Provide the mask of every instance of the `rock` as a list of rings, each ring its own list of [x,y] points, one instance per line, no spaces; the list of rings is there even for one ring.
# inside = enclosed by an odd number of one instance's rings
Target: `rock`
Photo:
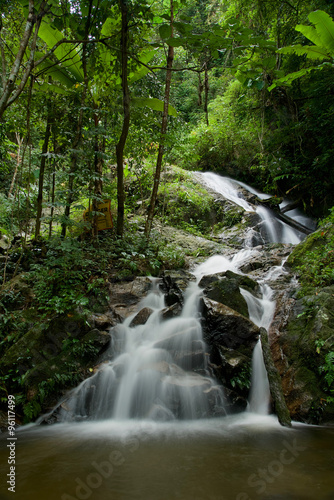
[[[189,272],[181,269],[182,270],[165,270],[161,275],[162,281],[160,285],[161,290],[165,293],[168,293],[171,287],[172,289],[175,284],[177,289],[184,293],[188,286],[191,281],[196,281],[195,276]]]
[[[246,410],[248,402],[246,397],[243,397],[237,392],[228,388],[225,388],[225,393],[226,401],[225,405],[227,414],[233,414],[242,412]]]
[[[110,295],[109,306],[112,312],[120,322],[124,320],[124,319],[137,312],[138,304],[147,294],[152,285],[152,281],[146,277],[137,277],[131,282],[127,282],[113,283],[110,288]]]
[[[220,303],[205,297],[202,300],[203,307],[202,308],[204,320],[204,340],[210,345],[221,345],[228,348],[235,349],[242,345],[246,345],[250,348],[253,349],[259,336],[259,328],[247,318],[236,311]]]
[[[206,359],[205,355],[204,346],[202,342],[198,341],[194,341],[192,350],[176,352],[174,355],[174,359],[178,365],[182,367],[184,370],[189,371],[204,370],[206,363]]]
[[[322,366],[326,366],[326,353],[334,350],[334,285],[323,289],[316,295],[308,296],[297,300],[283,293],[278,298],[275,316],[269,331],[269,339],[272,353],[275,364],[280,374],[285,398],[292,419],[309,423],[318,423],[334,421],[334,405],[326,402],[331,390],[320,375]],[[317,352],[316,340],[322,345]]]
[[[133,319],[130,324],[130,327],[132,327],[140,325],[144,325],[147,321],[153,312],[154,311],[150,308],[146,307],[142,309],[141,309],[138,313]]]
[[[11,244],[10,239],[4,233],[3,235],[0,231],[0,252],[3,253],[4,253],[10,248]]]
[[[151,370],[159,372],[165,374],[170,374],[170,364],[165,361],[159,361],[161,362],[151,363],[149,364],[141,367],[139,370],[140,371],[147,370]]]
[[[106,330],[116,325],[117,324],[117,320],[110,310],[107,313],[95,314],[88,318],[88,320],[92,326],[93,326],[100,330]]]
[[[182,307],[180,303],[175,303],[171,306],[163,309],[160,314],[162,320],[170,319],[172,318],[180,315],[182,311]]]
[[[279,373],[275,365],[271,354],[267,332],[265,329],[261,328],[261,341],[264,361],[268,377],[269,384],[273,407],[275,414],[276,414],[281,425],[287,427],[291,427],[291,417],[285,401],[283,391],[282,384]]]
[[[82,343],[91,343],[92,346],[98,349],[98,353],[99,355],[109,346],[110,340],[110,335],[109,333],[105,331],[101,331],[95,328],[86,334],[82,339]]]
[[[213,275],[205,276],[200,281],[199,286],[204,288],[204,293],[206,297],[210,299],[225,305],[246,317],[248,317],[248,307],[246,302],[240,291],[240,287],[252,292],[254,292],[258,286],[256,282],[249,278],[235,273],[231,271],[227,271],[225,272]]]
[[[14,366],[18,366],[19,373],[23,374],[32,367],[51,359],[59,355],[63,348],[63,341],[69,338],[80,339],[90,330],[90,326],[87,322],[86,318],[78,313],[73,313],[70,317],[66,316],[61,316],[50,319],[45,323],[40,323],[33,327],[11,347],[7,350],[0,363],[0,367],[7,368]]]
[[[191,281],[195,281],[195,277],[187,271],[182,270],[178,271],[164,271],[161,275],[161,279],[160,288],[163,292],[165,296],[165,304],[169,307],[177,304],[182,308],[184,301],[184,293],[188,286]]]

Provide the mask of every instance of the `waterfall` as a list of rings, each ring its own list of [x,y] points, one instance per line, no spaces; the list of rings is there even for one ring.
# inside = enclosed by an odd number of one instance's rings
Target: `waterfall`
[[[209,172],[204,173],[199,173],[202,177],[205,184],[210,188],[216,192],[220,194],[225,198],[229,200],[248,211],[253,211],[254,209],[251,204],[246,201],[237,190],[235,181],[226,177],[223,177],[216,174]]]
[[[193,270],[196,281],[191,283],[185,292],[182,312],[179,316],[166,319],[168,310],[165,306],[164,296],[159,287],[159,279],[152,279],[151,293],[139,304],[138,311],[145,310],[146,323],[142,325],[135,314],[111,330],[110,361],[102,363],[91,377],[82,382],[58,408],[58,418],[63,421],[114,419],[123,421],[130,419],[149,419],[165,421],[179,419],[191,420],[226,414],[223,388],[212,379],[208,371],[206,347],[202,337],[199,309],[199,303],[202,292],[198,284],[203,276],[229,271],[240,274],[239,268],[259,250],[247,246],[230,258],[219,255],[212,256]],[[209,173],[201,174],[207,185],[247,211],[258,212],[266,232],[266,239],[272,242],[300,242],[300,236],[296,230],[273,218],[272,213],[263,207],[255,207],[246,201],[238,191],[238,182]],[[258,342],[253,354],[249,410],[259,414],[268,413],[269,387],[260,342]],[[258,326],[268,329],[272,319],[275,306],[270,287],[263,282],[260,286],[262,298],[256,297],[246,290],[240,290],[248,305],[250,319]],[[244,188],[254,193],[247,185],[239,183]],[[276,269],[275,274],[282,273],[281,269]],[[257,192],[260,197],[267,197]]]
[[[302,238],[302,234],[291,227],[287,224],[275,218],[273,213],[267,208],[263,206],[256,206],[256,212],[262,220],[263,228],[266,238],[269,243],[287,243],[298,244]]]
[[[256,212],[261,222],[259,228],[264,240],[269,243],[286,243],[297,244],[303,239],[304,235],[287,224],[277,219],[272,211],[266,207],[260,205],[255,206],[245,200],[242,195],[238,190],[238,186],[242,187],[251,193],[256,195],[259,199],[265,199],[271,196],[259,191],[244,183],[209,172],[203,173],[198,172],[204,183],[208,187],[239,206],[247,212]],[[305,221],[310,219],[304,216],[303,221],[305,225],[310,226]]]
[[[264,415],[268,414],[270,395],[269,384],[266,369],[264,363],[261,343],[260,339],[254,349],[252,360],[252,366],[251,387],[249,399],[249,411]],[[271,300],[272,296],[272,291],[268,285],[265,284],[260,286],[262,296],[261,300],[246,290],[239,289],[247,302],[250,319],[258,326],[268,329],[272,320],[275,308],[275,301]]]
[[[133,326],[134,315],[124,321],[114,332],[119,340],[123,337],[123,350],[117,357],[103,366],[91,377],[80,384],[69,399],[61,407],[61,420],[106,419],[126,420],[132,418],[162,420],[185,419],[190,420],[225,414],[223,389],[208,375],[206,357],[198,309],[198,305],[201,291],[196,283],[192,283],[186,291],[184,307],[181,316],[163,320],[164,298],[156,283],[153,283],[152,290],[141,303],[139,309],[149,308],[150,316],[144,325]]]

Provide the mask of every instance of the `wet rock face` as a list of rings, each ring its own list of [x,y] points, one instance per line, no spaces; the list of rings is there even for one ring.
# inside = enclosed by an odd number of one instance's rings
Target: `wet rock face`
[[[138,308],[138,304],[147,294],[152,284],[151,280],[146,277],[137,277],[131,282],[124,282],[112,284],[110,291],[110,295],[109,306],[112,312],[118,319],[118,321],[122,321],[129,316],[136,312]]]
[[[209,345],[218,344],[233,349],[246,345],[252,350],[259,336],[259,328],[246,317],[234,310],[223,304],[204,297],[203,300],[203,309],[202,307],[204,322],[204,339]]]
[[[324,378],[325,372],[321,375],[322,367],[326,366],[326,353],[334,349],[334,285],[323,289],[318,295],[310,296],[299,299],[292,298],[287,294],[282,293],[278,296],[275,316],[269,331],[269,339],[274,360],[281,377],[285,398],[293,420],[311,423],[334,422],[334,409],[333,404],[326,403],[329,393],[329,387]],[[322,346],[317,352],[317,344]]]
[[[231,271],[227,271],[219,274],[204,276],[200,281],[199,286],[205,289],[203,292],[206,297],[214,301],[218,302],[227,306],[243,315],[243,316],[248,317],[248,307],[246,302],[240,291],[240,287],[241,287],[254,293],[254,292],[258,287],[257,283],[248,277],[237,274]]]

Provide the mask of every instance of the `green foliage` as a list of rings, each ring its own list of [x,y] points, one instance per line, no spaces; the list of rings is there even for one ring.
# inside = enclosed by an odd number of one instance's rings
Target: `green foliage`
[[[300,294],[304,296],[323,287],[332,285],[334,281],[334,209],[331,209],[330,215],[320,223],[320,228],[315,234],[310,236],[308,240],[298,248],[294,252],[289,259],[289,263],[293,264],[298,274],[301,287]]]
[[[97,287],[101,286],[101,273],[102,275],[106,257],[101,251],[101,269],[98,263],[93,259],[93,255],[89,254],[90,246],[71,239],[60,240],[55,238],[48,242],[48,248],[43,265],[37,264],[32,265],[32,273],[28,276],[34,290],[36,307],[42,311],[49,313],[55,313],[60,314],[68,312],[78,307],[83,308],[87,307],[89,303],[89,298],[86,292],[88,286],[88,292],[91,292]],[[94,283],[97,278],[99,280],[97,284]]]
[[[318,355],[322,354],[323,363],[318,368],[319,372],[323,377],[324,389],[334,395],[334,351],[328,351],[323,355],[322,349],[326,350],[326,342],[323,340],[316,340],[315,343],[316,347],[316,351]],[[326,402],[334,402],[333,396],[329,396]]]
[[[330,16],[324,11],[318,10],[309,14],[308,19],[316,27],[300,25],[296,25],[296,30],[300,32],[314,44],[312,45],[301,45],[299,44],[279,49],[278,53],[287,54],[295,53],[300,56],[304,55],[308,58],[314,60],[325,60],[333,62],[334,54],[334,23]],[[319,65],[308,67],[289,74],[276,80],[268,89],[269,91],[280,85],[290,85],[295,80],[309,73],[314,70],[322,70],[325,63]]]
[[[247,92],[238,81],[233,80],[228,83],[226,91],[223,96],[218,96],[209,104],[209,127],[203,120],[198,126],[194,128],[177,148],[177,154],[181,159],[181,165],[185,168],[198,168],[206,170],[215,170],[238,173],[243,170],[248,170],[259,147],[258,138],[261,133],[261,123],[258,117],[253,111],[252,115],[249,108],[254,104],[254,94],[251,90]]]
[[[141,233],[134,233],[114,242],[110,256],[113,260],[114,267],[119,270],[117,273],[117,279],[125,279],[139,274],[158,275],[160,271],[165,269],[182,268],[185,264],[183,252],[172,243],[167,243],[162,239],[160,234],[153,231],[149,241]]]
[[[71,337],[69,337],[63,341],[63,345],[62,349],[69,352],[76,357],[83,358],[96,355],[99,351],[98,347],[94,346],[94,342],[92,340],[83,342],[78,339]]]
[[[240,371],[230,379],[230,383],[233,388],[237,387],[241,390],[250,388],[251,380],[251,367],[250,363],[244,363]]]

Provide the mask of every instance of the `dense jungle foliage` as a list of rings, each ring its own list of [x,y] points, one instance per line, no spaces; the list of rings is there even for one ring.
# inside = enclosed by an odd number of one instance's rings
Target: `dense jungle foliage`
[[[126,214],[134,210],[136,203],[156,202],[153,188],[160,180],[161,165],[174,164],[190,170],[214,170],[231,175],[272,193],[292,197],[309,213],[317,217],[326,216],[333,203],[333,135],[332,122],[334,102],[333,83],[333,3],[328,0],[281,2],[265,0],[223,2],[195,0],[146,2],[142,1],[90,0],[11,1],[1,0],[1,40],[0,159],[0,226],[3,234],[44,236],[82,232],[87,224],[82,219],[82,212],[90,203],[93,229],[99,202],[110,198],[119,236],[123,236]],[[137,192],[127,192],[127,176],[135,176],[139,182]],[[166,100],[169,105],[168,129],[162,130],[161,118]],[[174,50],[170,63],[166,58],[168,46]],[[157,154],[162,149],[163,160],[158,169]],[[171,75],[167,96],[166,68]]]

